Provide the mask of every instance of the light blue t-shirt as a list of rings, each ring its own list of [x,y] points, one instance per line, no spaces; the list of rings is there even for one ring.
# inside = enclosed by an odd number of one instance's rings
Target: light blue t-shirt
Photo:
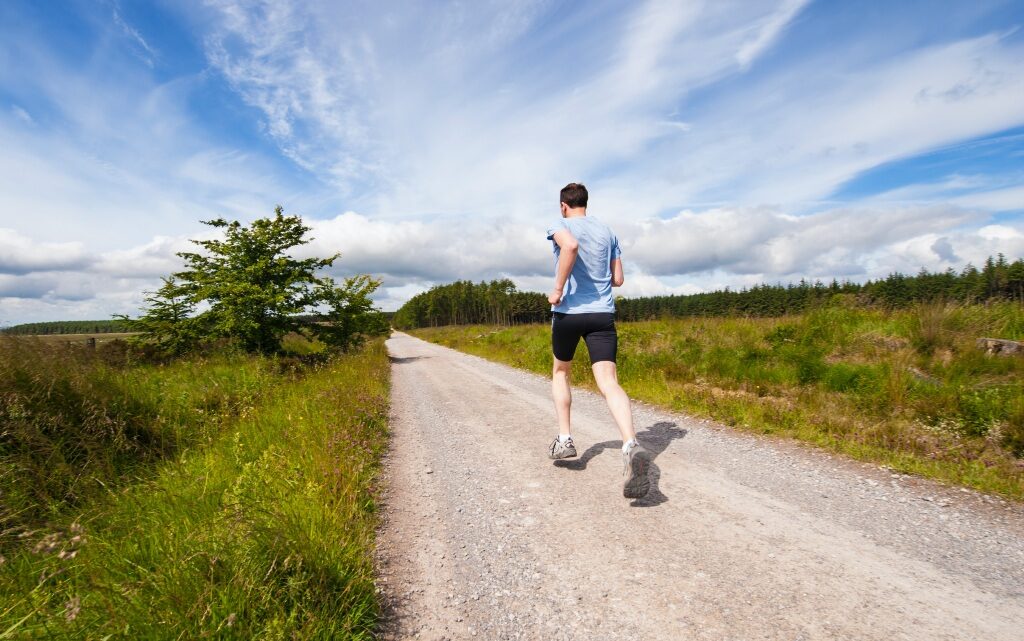
[[[622,256],[617,238],[610,228],[591,216],[581,216],[561,219],[547,229],[547,238],[552,241],[556,265],[561,250],[553,238],[554,234],[562,229],[568,229],[578,242],[578,255],[565,288],[563,298],[559,305],[552,305],[552,311],[565,313],[614,312],[615,308],[612,293],[611,261]]]

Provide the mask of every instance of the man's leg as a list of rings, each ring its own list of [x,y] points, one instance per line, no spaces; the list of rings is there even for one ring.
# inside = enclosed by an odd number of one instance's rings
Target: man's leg
[[[549,458],[559,459],[577,456],[575,446],[570,436],[570,421],[571,401],[570,380],[571,362],[580,337],[574,319],[565,314],[554,313],[552,321],[552,352],[553,356],[552,391],[559,428],[559,433],[549,447]]]
[[[618,383],[616,365],[614,361],[600,361],[593,364],[593,371],[599,387],[618,426],[623,440],[623,449],[622,453],[625,479],[623,487],[623,496],[630,499],[638,499],[646,496],[650,488],[649,471],[650,454],[636,441],[631,412],[629,397]]]
[[[617,377],[617,367],[615,362],[606,360],[593,363],[592,368],[598,386],[620,431],[624,443],[635,438],[635,434],[632,417],[629,397],[619,384]]]
[[[571,396],[570,383],[571,361],[564,361],[554,358],[552,385],[552,391],[559,427],[559,435],[564,438],[570,435]]]

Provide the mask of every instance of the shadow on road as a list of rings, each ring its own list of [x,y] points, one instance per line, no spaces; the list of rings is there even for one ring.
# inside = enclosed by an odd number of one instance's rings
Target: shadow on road
[[[418,356],[400,357],[390,356],[389,354],[389,359],[392,364],[404,364],[416,361],[421,359],[425,359],[434,358],[431,356]]]
[[[688,430],[678,427],[676,422],[661,421],[637,433],[637,440],[650,452],[651,458],[649,473],[651,485],[649,492],[642,498],[631,501],[630,506],[635,507],[652,507],[667,502],[669,498],[660,490],[660,481],[661,471],[655,460],[673,441],[687,436]]]
[[[650,490],[645,497],[630,502],[631,507],[652,507],[667,502],[668,498],[660,489],[660,469],[654,460],[675,440],[685,437],[688,433],[686,429],[681,428],[674,422],[662,421],[637,432],[637,439],[650,454],[649,476],[651,484]],[[585,470],[589,461],[607,449],[612,449],[616,455],[621,451],[622,440],[612,440],[593,444],[577,459],[554,460],[554,466],[575,471]]]

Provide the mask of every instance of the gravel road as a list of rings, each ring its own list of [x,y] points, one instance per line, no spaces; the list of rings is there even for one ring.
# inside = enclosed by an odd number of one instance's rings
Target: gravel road
[[[385,463],[383,517],[378,542],[379,589],[386,607],[383,639],[686,639],[690,640],[831,639],[1021,641],[1024,637],[1024,510],[1021,505],[848,461],[795,443],[757,437],[639,403],[633,406],[639,440],[653,453],[651,493],[640,501],[623,499],[618,433],[600,396],[575,389],[572,420],[579,458],[555,462],[547,458],[547,447],[556,430],[549,380],[397,333],[387,342],[392,358],[392,445]]]

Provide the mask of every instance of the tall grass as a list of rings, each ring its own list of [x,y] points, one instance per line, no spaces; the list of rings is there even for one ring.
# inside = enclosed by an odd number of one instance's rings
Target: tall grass
[[[106,353],[18,337],[0,337],[0,491],[4,499],[0,505],[0,551],[25,528],[37,526],[134,476],[145,474],[148,467],[183,449],[209,442],[226,422],[247,411],[275,381],[268,361],[227,354],[170,363],[131,366],[105,358]]]
[[[802,315],[778,318],[696,318],[619,324],[620,347],[619,372],[623,385],[634,397],[751,430],[802,439],[861,459],[879,462],[898,469],[1024,499],[1024,359],[987,356],[974,345],[979,336],[1024,339],[1024,315],[1018,304],[967,306],[932,304],[896,312],[829,306]],[[509,328],[470,326],[415,330],[417,336],[546,375],[551,370],[550,331],[546,324]],[[581,342],[573,374],[582,384],[594,387],[585,348]]]
[[[80,365],[59,385],[79,392],[61,398],[98,398],[98,391],[108,390],[107,411],[57,412],[62,417],[108,416],[90,423],[91,453],[122,449],[128,459],[139,450],[110,445],[132,438],[103,439],[99,425],[126,425],[115,434],[147,429],[161,445],[158,460],[115,465],[109,492],[80,494],[74,501],[63,500],[47,521],[19,531],[6,547],[0,568],[0,638],[268,638],[371,638],[377,615],[370,554],[375,520],[373,484],[385,439],[389,363],[379,340],[362,351],[296,372],[269,358],[227,356],[111,371]],[[90,470],[104,469],[108,458],[97,454]],[[68,408],[93,407],[96,403],[79,400],[67,403]],[[120,402],[133,411],[113,412]],[[61,481],[56,488],[77,487]]]

